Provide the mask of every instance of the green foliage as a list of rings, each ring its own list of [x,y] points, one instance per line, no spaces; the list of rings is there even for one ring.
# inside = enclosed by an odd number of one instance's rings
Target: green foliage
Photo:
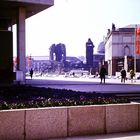
[[[91,105],[96,105],[109,104],[128,103],[130,102],[127,98],[117,97],[115,95],[111,94],[107,94],[107,93],[104,95],[100,93],[91,92],[80,92],[69,90],[62,89],[64,90],[57,89],[45,88],[40,88],[28,86],[13,86],[11,87],[0,87],[0,110],[16,109],[31,108],[49,107],[64,106],[72,106]]]

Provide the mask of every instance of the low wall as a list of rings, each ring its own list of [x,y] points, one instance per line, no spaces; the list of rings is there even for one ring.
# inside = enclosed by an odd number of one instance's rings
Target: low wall
[[[0,111],[0,139],[8,140],[12,140],[18,139],[22,140],[41,139],[55,138],[72,136],[83,135],[87,135],[102,134],[118,132],[139,131],[140,129],[140,104],[116,104],[112,105],[99,105],[83,106],[61,107],[44,108],[32,109],[14,110],[10,110]]]

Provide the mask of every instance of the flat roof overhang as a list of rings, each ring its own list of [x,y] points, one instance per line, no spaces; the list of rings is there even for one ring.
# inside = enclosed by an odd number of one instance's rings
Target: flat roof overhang
[[[48,8],[54,5],[54,0],[0,0],[0,18],[12,19],[12,23],[15,24],[16,22],[17,11],[18,7],[25,7],[26,9],[26,18],[28,18]]]

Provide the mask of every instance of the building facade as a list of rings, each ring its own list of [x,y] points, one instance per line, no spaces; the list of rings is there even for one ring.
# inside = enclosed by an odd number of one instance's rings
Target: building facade
[[[136,72],[140,72],[140,55],[136,54],[135,51],[135,31],[136,25],[129,25],[127,26],[122,28],[116,29],[113,25],[112,30],[109,30],[109,31],[106,38],[105,39],[105,61],[107,62],[108,66],[108,74],[111,75],[115,75],[117,71],[119,73],[122,68],[126,68],[125,69],[128,73],[130,69],[136,69]],[[137,64],[135,65],[134,66],[134,61]],[[137,27],[140,27],[138,24]]]

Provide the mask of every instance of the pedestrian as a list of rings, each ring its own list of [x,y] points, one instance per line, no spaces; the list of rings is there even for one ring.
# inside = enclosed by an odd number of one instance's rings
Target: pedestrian
[[[126,70],[123,68],[122,67],[121,74],[121,82],[124,82],[125,84],[126,76]]]
[[[101,81],[101,83],[100,81],[101,85],[103,80],[105,84],[105,77],[106,73],[107,73],[105,68],[104,65],[102,65],[99,73]]]
[[[32,80],[33,73],[33,69],[31,67],[30,72],[30,76]]]
[[[133,78],[135,75],[134,70],[132,68],[129,73],[130,74],[130,78],[131,82],[133,82]]]

